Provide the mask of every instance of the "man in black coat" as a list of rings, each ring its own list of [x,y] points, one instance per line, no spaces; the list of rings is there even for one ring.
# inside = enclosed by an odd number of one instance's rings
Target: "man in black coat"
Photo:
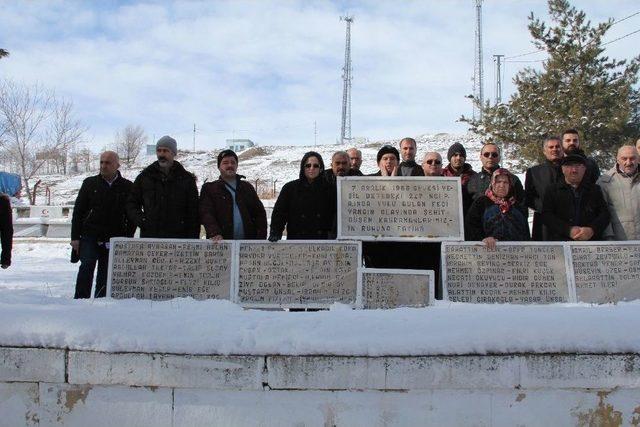
[[[324,171],[323,176],[327,182],[335,187],[336,183],[336,176],[350,176],[357,175],[350,167],[350,161],[348,153],[344,151],[337,151],[332,155],[331,162],[331,168]]]
[[[355,148],[351,148],[347,150],[349,156],[350,166],[350,175],[355,176],[363,176],[363,173],[359,170],[362,163],[362,152]]]
[[[610,215],[600,187],[587,179],[587,159],[579,154],[570,154],[562,159],[561,164],[564,180],[551,185],[546,191],[543,202],[542,217],[548,231],[547,241],[578,241],[601,240],[602,235],[610,220]]]
[[[174,160],[177,154],[177,142],[169,136],[164,136],[156,143],[156,152],[158,160],[143,170],[138,176],[134,182],[131,194],[127,204],[127,213],[129,218],[140,230],[140,237],[198,239],[200,234],[200,226],[198,216],[198,193],[195,176],[186,170],[179,162]]]
[[[580,143],[578,131],[575,129],[568,129],[563,132],[562,139],[562,144],[565,155],[576,154],[583,155],[586,159],[586,178],[593,184],[595,184],[600,175],[600,170],[596,161],[592,158],[586,156],[584,152],[580,147]]]
[[[111,151],[106,151],[100,155],[100,171],[98,175],[89,177],[84,180],[75,202],[72,218],[71,239],[70,245],[80,261],[80,265],[76,281],[76,285],[74,298],[90,298],[96,262],[98,267],[96,282],[95,297],[104,297],[106,293],[108,260],[109,252],[109,241],[111,237],[132,237],[136,228],[126,219],[125,205],[131,190],[132,182],[120,176],[118,155]]]
[[[542,208],[545,192],[550,185],[563,180],[562,172],[560,166],[560,162],[564,155],[560,138],[553,136],[545,139],[543,143],[543,153],[546,159],[540,164],[527,169],[525,177],[525,199],[526,205],[534,211],[533,217],[532,240],[537,241],[545,241],[547,232],[542,220]]]
[[[400,142],[400,153],[402,160],[398,167],[398,176],[424,176],[424,172],[421,166],[417,164],[415,160],[417,149],[417,144],[414,138],[407,137],[402,139]]]
[[[4,269],[8,268],[11,264],[12,239],[13,235],[12,214],[10,200],[8,196],[0,193],[0,238],[1,244],[0,263],[0,267]]]
[[[499,147],[493,142],[485,143],[480,152],[480,158],[482,165],[481,170],[470,177],[467,186],[467,190],[473,201],[484,195],[490,184],[492,175],[494,171],[500,168],[501,155]],[[514,182],[514,196],[519,203],[524,203],[524,189],[518,177],[513,174]]]

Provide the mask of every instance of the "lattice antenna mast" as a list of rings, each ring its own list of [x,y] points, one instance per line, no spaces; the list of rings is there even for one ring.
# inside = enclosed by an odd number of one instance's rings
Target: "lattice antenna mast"
[[[473,94],[475,99],[483,106],[484,104],[484,85],[483,60],[482,37],[482,0],[474,0],[475,4],[476,15],[475,46],[474,52],[475,52],[474,72],[473,85]],[[475,119],[477,113],[482,120],[482,110],[480,109],[474,104],[473,117]]]
[[[345,56],[345,60],[343,69],[343,96],[342,105],[341,128],[341,143],[347,142],[351,140],[351,97],[352,77],[351,54],[350,42],[351,40],[351,24],[353,21],[353,16],[344,16],[339,19],[346,21],[346,33]]]

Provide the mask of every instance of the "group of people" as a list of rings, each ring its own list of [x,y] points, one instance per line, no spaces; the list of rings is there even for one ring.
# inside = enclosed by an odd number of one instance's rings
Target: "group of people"
[[[163,136],[156,143],[157,160],[140,172],[133,183],[120,175],[118,154],[109,150],[100,155],[100,174],[85,179],[76,199],[72,217],[71,242],[73,253],[80,262],[76,283],[75,298],[89,298],[97,264],[95,297],[105,296],[106,292],[109,241],[110,237],[132,237],[137,227],[141,237],[162,238],[200,238],[201,225],[211,240],[256,239],[280,240],[286,232],[287,239],[332,239],[336,237],[337,211],[336,176],[361,176],[362,153],[355,148],[334,153],[327,168],[320,153],[309,151],[300,161],[299,178],[284,185],[274,206],[269,230],[264,206],[253,187],[238,172],[238,156],[231,150],[224,150],[217,155],[218,179],[204,184],[198,193],[196,178],[177,161],[177,142],[169,136]],[[639,147],[624,145],[618,150],[616,165],[601,176],[595,160],[584,156],[576,129],[569,129],[560,136],[546,138],[541,149],[546,161],[527,170],[524,187],[517,177],[501,166],[501,150],[495,143],[485,143],[480,152],[481,169],[476,173],[468,162],[463,144],[454,143],[447,150],[447,167],[438,152],[426,152],[421,164],[416,163],[417,143],[413,138],[402,138],[398,149],[390,145],[381,147],[376,156],[378,171],[371,176],[433,176],[460,177],[466,240],[483,241],[488,248],[494,248],[497,241],[599,240],[603,239],[640,240],[640,196]],[[374,267],[437,268],[439,250],[426,244],[369,242],[363,249],[366,265]],[[11,265],[11,212],[8,199],[0,196],[0,214],[2,221],[2,269]],[[528,233],[528,208],[534,211],[532,234]],[[408,265],[389,264],[391,259],[411,260]]]

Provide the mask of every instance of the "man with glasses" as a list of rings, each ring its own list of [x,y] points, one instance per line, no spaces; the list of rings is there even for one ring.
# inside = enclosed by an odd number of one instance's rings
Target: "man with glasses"
[[[442,158],[439,153],[435,152],[429,152],[425,154],[423,159],[422,166],[425,176],[442,176],[443,171],[442,164]]]
[[[468,181],[467,190],[472,200],[475,200],[485,194],[490,185],[492,175],[495,170],[501,168],[500,164],[501,156],[499,148],[494,142],[485,143],[480,152],[480,158],[482,165],[481,171],[472,176]],[[518,204],[524,203],[524,190],[520,180],[517,176],[513,175],[514,195]]]
[[[561,166],[564,180],[550,186],[545,193],[543,204],[542,217],[548,231],[547,241],[578,241],[601,240],[603,233],[610,221],[610,216],[601,188],[586,178],[587,160],[582,154],[569,154],[562,159]]]
[[[587,169],[586,176],[592,183],[596,182],[600,175],[600,171],[596,161],[592,158],[586,156],[584,152],[580,147],[580,143],[578,131],[575,129],[568,129],[563,132],[562,139],[562,144],[565,155],[576,154],[582,155],[586,160],[586,167]]]
[[[556,136],[552,136],[545,139],[543,143],[543,152],[545,160],[540,164],[527,169],[525,177],[525,197],[526,205],[534,211],[533,217],[532,236],[532,240],[537,241],[544,241],[547,232],[542,220],[542,212],[544,196],[546,191],[549,186],[563,179],[560,163],[564,155],[561,139]]]
[[[350,175],[355,176],[364,176],[360,169],[362,162],[362,152],[355,148],[351,148],[346,151],[349,157],[350,167]]]

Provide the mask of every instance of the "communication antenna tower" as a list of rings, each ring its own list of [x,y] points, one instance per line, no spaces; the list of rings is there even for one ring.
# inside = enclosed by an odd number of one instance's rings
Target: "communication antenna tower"
[[[346,22],[346,33],[345,56],[345,60],[343,69],[343,96],[342,105],[341,128],[341,143],[343,143],[351,140],[351,95],[352,77],[351,54],[350,42],[351,40],[351,23],[354,21],[352,16],[339,17]]]
[[[482,35],[482,0],[474,0],[476,13],[475,45],[474,51],[475,55],[473,85],[473,93],[474,97],[482,107],[484,104],[484,94],[483,85],[484,81],[483,64]],[[478,113],[480,119],[482,119],[482,110],[480,109],[474,103],[473,118],[476,119],[476,113]]]

